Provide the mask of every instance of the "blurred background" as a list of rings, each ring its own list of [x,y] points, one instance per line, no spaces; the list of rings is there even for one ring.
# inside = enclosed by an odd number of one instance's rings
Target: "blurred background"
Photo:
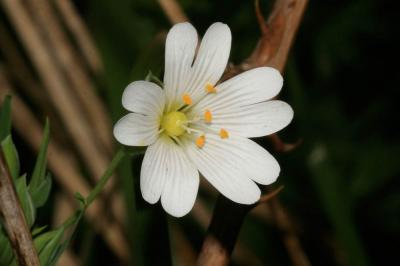
[[[357,0],[341,1],[309,1],[285,70],[285,83],[280,97],[295,109],[295,118],[291,125],[278,134],[285,142],[294,143],[301,138],[302,144],[288,153],[274,153],[282,167],[281,176],[273,187],[284,186],[276,201],[258,205],[246,218],[233,254],[232,265],[396,265],[400,233],[400,141],[397,130],[400,75],[397,65],[398,51],[398,13],[392,1]],[[87,194],[106,168],[118,146],[112,136],[112,124],[125,113],[121,105],[121,94],[127,84],[134,80],[144,79],[150,70],[162,78],[165,36],[171,24],[157,0],[106,0],[73,1],[69,0],[0,0],[0,103],[6,94],[12,94],[13,137],[19,152],[23,172],[31,172],[42,136],[45,119],[49,118],[51,126],[51,142],[49,147],[48,166],[55,180],[50,201],[39,210],[37,224],[56,226],[72,213],[78,204],[73,193]],[[62,256],[59,265],[193,265],[198,254],[217,198],[216,190],[203,183],[195,206],[190,214],[180,220],[167,216],[159,205],[151,206],[143,201],[137,187],[142,155],[124,161],[96,205],[89,209],[68,250]],[[260,35],[252,1],[210,0],[197,1],[179,0],[179,4],[201,35],[214,21],[222,21],[230,26],[233,36],[231,60],[236,65],[246,58],[254,48]],[[261,0],[262,10],[267,17],[273,1]],[[268,148],[272,146],[267,138],[258,142]]]

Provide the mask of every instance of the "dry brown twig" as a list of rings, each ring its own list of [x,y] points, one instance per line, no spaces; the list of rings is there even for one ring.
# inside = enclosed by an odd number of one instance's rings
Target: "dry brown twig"
[[[189,21],[188,17],[186,15],[183,11],[179,4],[178,4],[176,0],[158,0],[159,3],[164,12],[171,23],[172,24]]]
[[[282,71],[286,63],[290,48],[306,6],[307,0],[276,0],[270,17],[266,23],[265,23],[257,1],[256,4],[257,17],[260,24],[262,35],[256,47],[250,56],[240,65],[231,67],[224,75],[224,80],[250,69],[262,66],[270,66]],[[197,262],[198,265],[227,265],[233,248],[245,216],[250,211],[252,207],[235,204],[222,196],[220,196],[215,209],[211,224],[203,244],[201,252]],[[303,253],[301,247],[299,252]]]
[[[63,75],[52,56],[47,49],[47,43],[41,36],[40,29],[35,23],[20,0],[5,0],[0,2],[2,3],[5,11],[9,16],[10,20],[13,24],[20,39],[37,70],[39,75],[42,79],[45,87],[56,109],[58,110],[78,148],[87,162],[90,169],[94,177],[100,177],[108,162],[106,158],[102,157],[92,136],[90,127],[84,119],[80,105],[75,100],[72,92],[67,85]]]
[[[61,71],[57,65],[57,62],[51,53],[47,49],[48,44],[41,34],[41,29],[35,22],[27,10],[20,0],[4,0],[0,2],[4,7],[5,14],[8,14],[10,21],[14,26],[19,37],[39,75],[43,83],[54,106],[59,113],[84,160],[95,181],[100,177],[107,166],[108,162],[107,156],[99,150],[99,146],[96,142],[92,130],[90,126],[82,115],[82,110],[80,105],[76,100]],[[123,202],[120,196],[112,197],[112,206],[111,211],[118,221],[123,221]],[[108,193],[114,185],[115,179],[110,179],[103,191],[104,195]]]
[[[283,233],[283,241],[288,251],[291,260],[294,266],[310,266],[311,264],[303,250],[299,239],[297,235],[298,235],[297,231],[293,222],[289,214],[286,210],[278,200],[271,200],[268,206],[271,210],[272,216],[275,220],[276,225]]]
[[[170,224],[169,227],[172,247],[171,250],[176,252],[175,255],[174,265],[182,266],[187,265],[194,265],[196,260],[197,254],[194,248],[182,229],[179,225],[175,224]]]
[[[235,261],[239,264],[248,265],[262,265],[262,264],[258,257],[249,249],[244,245],[238,242],[232,256]],[[211,218],[211,212],[206,206],[205,202],[199,197],[196,201],[191,213],[200,226],[203,230],[207,230],[207,226],[210,224]]]
[[[105,107],[96,93],[95,87],[90,77],[83,67],[78,59],[80,58],[73,46],[67,35],[63,30],[61,22],[55,12],[50,2],[46,0],[29,0],[27,6],[34,12],[31,12],[33,23],[38,25],[37,30],[41,32],[49,49],[55,57],[54,61],[56,66],[65,73],[66,82],[70,89],[78,96],[79,104],[84,110],[82,115],[87,117],[91,127],[92,137],[101,144],[100,147],[105,147],[107,152],[111,153],[113,144],[111,133],[111,122],[107,114]]]
[[[84,177],[80,173],[78,164],[72,155],[55,142],[51,140],[49,144],[47,157],[50,170],[54,173],[54,176],[72,200],[76,192],[78,192],[83,195],[88,195],[90,191],[90,185],[86,182]],[[110,247],[122,261],[127,261],[129,255],[125,238],[119,227],[115,223],[111,223],[108,219],[98,219],[98,217],[107,217],[105,214],[104,202],[101,198],[92,203],[86,212],[86,217],[90,220],[94,227],[104,238]],[[14,94],[12,104],[12,115],[13,125],[17,131],[27,142],[34,150],[38,151],[39,149],[43,134],[42,127],[28,107]],[[0,66],[0,98],[7,94],[12,94],[13,90],[12,86],[8,82],[4,73]]]
[[[267,22],[266,23],[260,8],[259,1],[255,0],[256,15],[262,35],[251,55],[238,66],[230,65],[221,80],[225,80],[247,70],[257,67],[264,66],[270,66],[276,68],[282,72],[287,60],[288,54],[293,41],[308,0],[276,0],[274,6],[273,10]],[[221,196],[217,203],[208,233],[203,244],[202,250],[197,262],[198,265],[227,265],[243,220],[246,215],[254,206],[243,206],[235,204]],[[291,241],[291,245],[286,245],[295,265],[308,266],[309,262],[302,249],[296,235],[292,234],[293,239],[298,241]],[[292,143],[284,143],[276,133],[269,137],[274,147],[277,152],[287,152],[295,148],[301,144],[302,140]],[[280,202],[274,196],[280,192],[281,188],[277,188],[279,189],[264,196],[262,201]],[[178,18],[171,17],[172,13],[164,5],[161,5],[172,24],[182,21]],[[200,220],[204,220],[202,208],[195,206],[194,210],[194,214],[202,214]],[[282,207],[281,212],[288,214]],[[262,217],[266,216],[263,210]],[[297,256],[291,255],[297,252]],[[172,1],[176,5],[176,1]],[[280,229],[288,229],[288,227]],[[225,223],[229,221],[232,223]]]
[[[13,181],[7,166],[6,165],[2,152],[0,150],[0,215],[3,219],[6,230],[16,258],[20,265],[25,266],[40,266],[39,258],[33,244],[32,236],[26,222],[24,214],[13,185]]]
[[[45,39],[41,28],[37,25],[20,0],[5,0],[1,3],[15,28],[18,35],[40,77],[55,108],[59,113],[80,152],[83,156],[93,177],[99,178],[108,164],[108,158],[99,149],[99,145],[94,141],[96,138],[81,113],[79,104],[72,93],[63,73],[58,67],[58,63],[48,46],[49,44]],[[49,166],[64,187],[72,196],[75,191],[79,191],[83,195],[88,194],[90,187],[79,173],[79,167],[69,152],[56,145],[52,142],[49,147],[49,154],[54,151],[54,155],[49,157]],[[87,216],[93,221],[95,226],[103,235],[117,255],[124,261],[127,257],[127,246],[119,227],[115,223],[110,224],[109,219],[95,219],[106,209],[96,202],[87,210]],[[33,115],[29,113],[29,109],[25,108],[25,113],[18,111],[19,122],[21,126],[20,133],[36,150],[42,136],[41,126],[36,121]],[[123,202],[120,196],[112,197],[112,205],[110,209],[118,222],[123,223]],[[110,190],[113,185],[111,181],[106,185],[106,190]],[[33,126],[34,131],[27,130],[27,125]],[[96,123],[101,124],[102,119],[97,119]],[[103,130],[109,133],[111,131]],[[100,215],[104,217],[110,216]]]
[[[63,128],[62,123],[57,115],[53,110],[47,95],[44,90],[43,85],[39,83],[32,72],[26,64],[23,54],[18,48],[18,44],[10,32],[0,20],[0,51],[4,57],[4,67],[11,79],[15,80],[18,93],[25,95],[32,100],[32,104],[37,108],[39,112],[46,114],[53,125],[52,129],[54,134],[62,141],[65,137],[65,132]]]
[[[61,15],[64,20],[66,25],[72,34],[75,36],[77,44],[91,69],[96,74],[102,73],[103,66],[99,55],[88,30],[85,24],[82,20],[77,11],[71,0],[56,0],[55,3]]]
[[[260,204],[268,202],[275,197],[283,190],[284,186],[282,185],[280,186],[274,190],[268,193],[261,196],[257,204]]]
[[[21,54],[18,49],[17,43],[13,39],[10,33],[7,29],[5,25],[0,20],[0,50],[4,57],[4,62],[7,63],[7,68],[12,75],[16,78],[30,98],[41,106],[48,106],[48,102],[39,83],[37,82],[27,66],[26,65]]]

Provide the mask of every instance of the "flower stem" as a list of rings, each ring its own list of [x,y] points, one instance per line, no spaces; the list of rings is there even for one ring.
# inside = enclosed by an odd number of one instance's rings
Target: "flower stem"
[[[99,181],[94,188],[86,198],[81,200],[83,206],[64,222],[62,226],[65,228],[67,228],[72,225],[77,223],[81,218],[84,212],[96,198],[100,194],[107,182],[114,172],[117,167],[124,157],[125,157],[126,153],[125,148],[121,147],[112,160],[105,172],[101,177]]]
[[[125,157],[126,153],[125,149],[122,147],[116,154],[112,160],[109,166],[98,182],[95,187],[90,193],[87,197],[85,202],[85,207],[87,208],[101,192],[103,189],[105,185],[123,158]]]

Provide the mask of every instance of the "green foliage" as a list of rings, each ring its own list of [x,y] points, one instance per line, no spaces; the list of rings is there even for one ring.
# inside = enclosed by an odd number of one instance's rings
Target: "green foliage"
[[[25,217],[28,227],[32,227],[35,221],[36,215],[36,209],[33,202],[31,195],[28,190],[28,188],[26,180],[26,174],[25,174],[16,180],[16,191],[19,198],[19,200],[25,215]]]
[[[30,184],[28,188],[33,201],[33,203],[36,208],[40,208],[41,207],[46,203],[48,198],[49,198],[52,186],[52,178],[50,173],[47,173],[40,184],[34,189],[31,189],[31,188]]]
[[[4,230],[5,230],[0,223],[0,265],[8,265],[12,262],[13,258],[13,253],[10,242],[9,241]]]
[[[400,142],[395,127],[398,123],[399,76],[397,67],[388,67],[388,62],[398,54],[397,29],[397,10],[389,1],[351,0],[347,1],[309,1],[284,73],[285,84],[279,98],[286,101],[294,108],[295,116],[291,126],[278,133],[284,140],[290,142],[302,138],[304,143],[293,152],[283,155],[275,154],[282,169],[279,181],[286,186],[279,198],[292,216],[306,254],[314,265],[389,265],[396,261],[400,234],[399,212],[400,208],[399,163]],[[171,27],[156,1],[140,0],[109,1],[105,0],[79,1],[77,6],[95,39],[104,64],[104,71],[97,81],[101,89],[100,93],[106,100],[114,122],[125,112],[121,105],[122,90],[132,81],[144,79],[150,69],[154,76],[162,80],[164,53],[164,33]],[[118,170],[118,185],[124,196],[127,238],[131,244],[132,260],[142,266],[156,250],[165,255],[168,251],[165,222],[159,205],[150,206],[141,199],[139,185],[141,150],[128,149],[135,156],[133,160],[126,158]],[[209,0],[201,1],[180,0],[179,2],[201,36],[213,21],[223,21],[231,27],[233,37],[231,59],[233,63],[240,63],[251,53],[260,35],[253,9],[254,1]],[[261,260],[260,265],[292,265],[282,237],[284,233],[271,224],[266,224],[256,219],[246,219],[240,239],[243,246]],[[41,206],[47,197],[45,192],[50,190],[50,178],[45,172],[45,162],[41,158],[43,143],[33,175],[28,186],[35,207]],[[203,235],[198,227],[192,228],[193,216],[187,218],[169,221],[183,228],[190,243],[196,251],[200,248]],[[10,103],[9,96],[3,103],[5,111],[0,111],[0,142],[11,134]],[[2,245],[7,239],[0,233],[0,265],[5,265],[1,259],[12,255],[10,247]],[[265,16],[273,1],[260,0]],[[115,263],[105,251],[99,260],[107,264]],[[155,228],[160,229],[162,241],[153,241]],[[200,191],[199,197],[214,202],[207,192]],[[86,205],[85,196],[78,197],[82,209]],[[103,248],[96,240],[94,249]]]
[[[14,181],[15,189],[25,216],[28,227],[32,228],[32,235],[34,238],[34,244],[37,250],[41,264],[44,266],[50,266],[55,265],[59,257],[65,249],[71,239],[72,235],[65,237],[65,230],[71,226],[75,226],[82,216],[82,210],[87,206],[81,203],[81,209],[64,224],[56,230],[45,232],[46,226],[35,228],[32,226],[35,224],[37,208],[42,207],[48,200],[50,193],[52,182],[50,173],[46,173],[46,169],[47,161],[46,157],[49,140],[49,123],[46,121],[43,138],[39,153],[29,184],[27,182],[26,173],[19,177],[20,165],[18,153],[11,136],[10,97],[6,97],[0,109],[0,126],[1,124],[0,136],[2,136],[1,147],[7,165]],[[12,249],[6,233],[0,222],[0,265],[16,265],[16,263]]]
[[[320,197],[322,206],[331,222],[335,230],[338,239],[346,251],[346,261],[348,261],[350,265],[359,266],[364,266],[369,265],[367,256],[364,251],[362,242],[357,231],[352,214],[352,207],[349,195],[345,189],[344,189],[339,176],[332,164],[329,157],[329,150],[323,145],[320,144],[315,146],[310,155],[309,164],[311,171],[311,175],[313,179],[316,190]]]
[[[0,141],[1,141],[11,133],[11,96],[7,95],[9,96],[6,96],[2,103],[2,107],[0,109]]]
[[[10,173],[13,179],[16,180],[19,175],[20,167],[20,165],[18,153],[16,148],[12,140],[11,135],[9,135],[1,142],[1,146],[4,157],[7,164],[9,168]]]
[[[41,265],[52,265],[56,259],[57,257],[58,251],[61,247],[62,238],[64,235],[64,231],[65,231],[64,227],[60,227],[59,229],[48,232],[41,235],[34,240],[35,247],[36,247],[38,252]]]
[[[18,176],[19,169],[19,165],[18,156],[15,155],[16,151],[13,143],[10,136],[11,130],[11,96],[6,96],[2,103],[0,107],[0,129],[1,153],[2,151],[6,160],[7,164],[9,164],[10,172],[13,176]],[[5,229],[2,225],[0,219],[0,265],[10,265],[13,260],[13,252],[9,241],[6,235]],[[3,141],[5,144],[5,149],[3,146]]]
[[[50,129],[48,120],[46,120],[43,139],[40,147],[39,154],[37,158],[33,173],[29,185],[29,191],[32,196],[33,201],[36,208],[42,207],[46,202],[51,190],[52,184],[52,180],[50,174],[46,174],[46,166],[47,162],[46,158],[48,145],[49,141],[49,134]]]

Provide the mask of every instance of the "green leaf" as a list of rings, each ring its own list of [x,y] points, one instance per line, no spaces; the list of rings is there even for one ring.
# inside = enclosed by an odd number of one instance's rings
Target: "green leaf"
[[[4,100],[0,109],[0,141],[1,141],[8,136],[11,132],[11,96],[7,95]]]
[[[18,152],[12,140],[11,135],[8,135],[1,143],[2,150],[11,175],[14,180],[18,179],[20,167]]]
[[[68,246],[70,242],[72,235],[71,236],[60,245],[59,245],[55,251],[52,255],[47,265],[48,266],[55,266],[59,258],[66,249]]]
[[[37,227],[36,227],[31,231],[32,237],[36,237],[37,236],[41,233],[47,228],[49,227],[46,224],[45,226]]]
[[[37,248],[39,255],[40,262],[42,266],[46,266],[50,265],[54,258],[58,253],[58,251],[61,247],[61,240],[63,236],[65,231],[64,227],[60,227],[60,228],[51,232],[55,232],[45,236],[39,241]],[[36,242],[35,245],[36,247]]]
[[[41,183],[33,189],[33,188],[29,186],[28,188],[32,198],[34,206],[37,208],[42,207],[46,202],[50,194],[52,186],[52,180],[51,175],[52,174],[48,173],[45,179],[43,179]]]
[[[37,159],[35,165],[34,169],[29,185],[29,190],[32,192],[38,190],[39,187],[43,186],[43,182],[47,182],[46,179],[46,168],[47,162],[46,158],[48,145],[49,141],[49,132],[50,134],[49,126],[49,122],[47,118],[44,130],[44,135],[42,141]]]
[[[61,255],[65,250],[68,246],[74,234],[75,229],[77,225],[82,218],[84,213],[83,209],[75,212],[73,216],[72,216],[67,220],[64,223],[62,227],[65,230],[69,228],[74,227],[74,229],[70,232],[69,236],[66,237],[62,244],[60,244],[51,256],[47,266],[51,266],[56,265],[56,263]]]
[[[36,209],[34,205],[26,183],[26,175],[24,174],[23,176],[17,179],[16,186],[16,190],[23,210],[25,215],[26,221],[29,227],[31,227],[34,223],[36,216]]]
[[[86,198],[78,192],[76,192],[75,195],[74,195],[77,200],[78,200],[80,208],[82,211],[85,208],[86,204]]]
[[[13,258],[13,252],[9,241],[0,223],[0,265],[9,265],[11,262]]]
[[[343,249],[344,255],[347,261],[348,265],[361,266],[369,265],[367,254],[364,249],[363,243],[356,227],[356,224],[352,215],[352,209],[350,197],[340,180],[340,174],[332,161],[330,151],[325,144],[316,144],[309,158],[309,167],[311,171],[311,178],[319,197],[319,202],[323,208],[329,221],[332,225],[335,231],[335,236]]]

